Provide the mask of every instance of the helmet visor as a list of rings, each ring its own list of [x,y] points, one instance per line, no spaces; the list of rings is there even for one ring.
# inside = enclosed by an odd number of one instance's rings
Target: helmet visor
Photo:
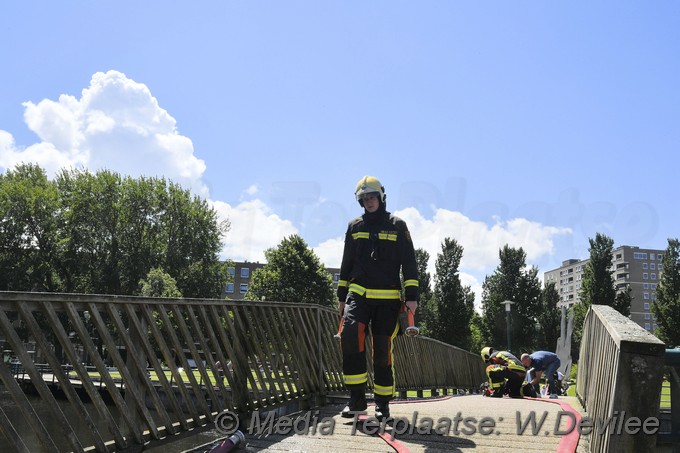
[[[362,201],[367,199],[374,198],[374,197],[379,200],[380,198],[380,193],[378,192],[366,192],[368,193],[363,193],[357,194],[357,199],[358,201]]]

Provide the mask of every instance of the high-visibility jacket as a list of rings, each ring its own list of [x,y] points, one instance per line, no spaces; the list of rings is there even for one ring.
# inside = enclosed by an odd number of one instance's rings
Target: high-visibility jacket
[[[346,234],[337,292],[338,300],[345,302],[348,291],[352,291],[370,299],[399,299],[401,295],[401,282],[400,269],[403,274],[406,301],[418,300],[418,274],[413,243],[405,221],[384,211],[383,216],[376,221],[367,222],[362,215],[349,223]]]
[[[490,355],[489,363],[494,364],[502,365],[513,371],[523,374],[527,371],[521,361],[511,353],[507,351],[497,351]]]

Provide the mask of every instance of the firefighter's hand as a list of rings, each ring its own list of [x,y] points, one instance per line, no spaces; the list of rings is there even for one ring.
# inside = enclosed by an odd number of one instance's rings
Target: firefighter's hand
[[[341,301],[339,301],[339,305],[338,309],[339,311],[339,315],[340,317],[344,316],[345,304],[345,302]]]
[[[406,301],[405,304],[408,310],[409,309],[414,315],[418,306],[418,302],[416,301]]]

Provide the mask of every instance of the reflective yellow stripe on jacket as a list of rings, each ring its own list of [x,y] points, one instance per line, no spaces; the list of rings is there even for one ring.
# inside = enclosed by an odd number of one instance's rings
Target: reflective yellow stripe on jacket
[[[413,286],[418,287],[419,285],[418,280],[414,279],[404,280],[404,286],[406,287]]]
[[[397,233],[378,233],[378,239],[382,240],[397,241]],[[356,232],[351,234],[354,240],[361,239],[370,239],[370,232]]]
[[[400,290],[396,289],[369,289],[354,283],[349,284],[349,290],[355,293],[370,299],[400,299]]]

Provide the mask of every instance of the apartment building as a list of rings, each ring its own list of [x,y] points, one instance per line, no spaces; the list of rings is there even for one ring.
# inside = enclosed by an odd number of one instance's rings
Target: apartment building
[[[249,286],[254,271],[266,265],[264,263],[243,261],[245,262],[233,262],[233,266],[229,266],[227,270],[230,281],[226,286],[223,297],[233,300],[243,300]],[[332,277],[334,288],[336,291],[339,278],[340,270],[335,268],[326,268]]]
[[[651,249],[643,249],[633,246],[621,246],[613,250],[612,263],[613,279],[617,290],[621,290],[630,285],[632,298],[630,319],[651,332],[657,327],[651,305],[656,298],[656,290],[662,270],[661,261],[665,250]],[[579,294],[581,289],[584,269],[589,260],[570,259],[563,262],[559,268],[545,272],[544,279],[546,283],[553,281],[560,296],[560,301],[558,305],[570,305],[580,301]]]

